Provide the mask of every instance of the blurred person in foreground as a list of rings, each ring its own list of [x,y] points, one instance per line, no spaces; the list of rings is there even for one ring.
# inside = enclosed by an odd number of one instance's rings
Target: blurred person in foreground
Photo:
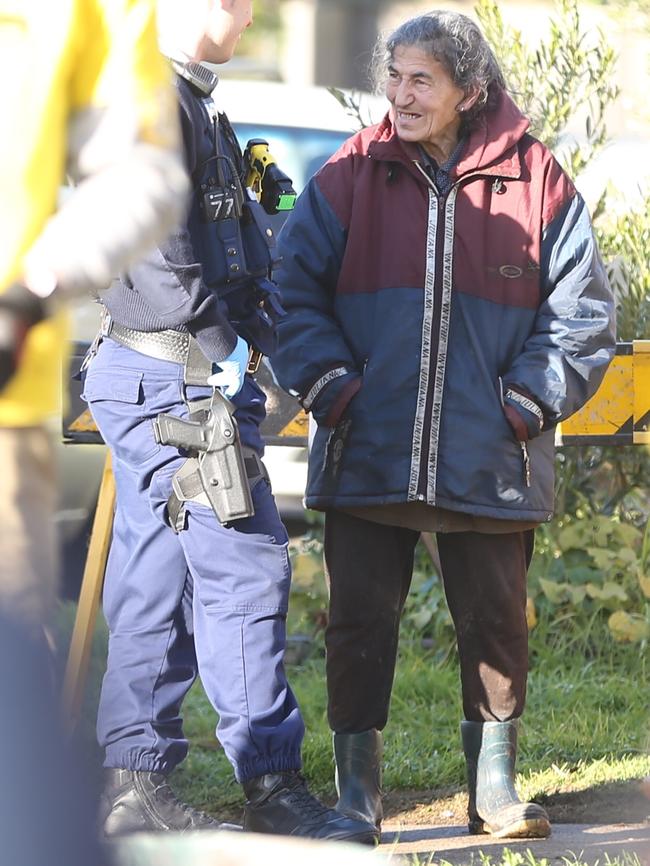
[[[168,233],[181,216],[186,202],[187,180],[180,153],[180,132],[170,72],[157,48],[154,0],[64,0],[56,3],[0,1],[0,75],[4,83],[0,104],[4,130],[0,139],[0,413],[0,500],[3,504],[0,525],[0,608],[37,632],[50,622],[57,595],[57,549],[54,523],[57,495],[53,445],[44,422],[61,413],[61,379],[68,333],[64,302],[104,289],[114,275]],[[77,185],[57,211],[57,196],[68,175]]]
[[[340,811],[381,825],[381,732],[387,721],[402,609],[410,586],[415,546],[421,532],[436,532],[444,587],[457,636],[464,717],[460,725],[469,785],[469,830],[504,837],[545,837],[551,830],[543,807],[519,801],[514,785],[518,722],[524,710],[528,662],[525,582],[537,524],[551,520],[554,503],[554,427],[582,406],[596,390],[615,351],[614,304],[584,201],[547,148],[527,132],[529,123],[508,94],[498,63],[477,26],[462,14],[436,11],[407,20],[389,37],[378,56],[390,109],[383,121],[351,137],[309,183],[281,232],[278,280],[287,314],[279,325],[279,346],[272,363],[281,385],[293,392],[318,423],[310,454],[306,505],[325,512],[325,557],[330,587],[329,623],[326,631],[328,716],[334,739]]]
[[[217,734],[246,796],[244,830],[373,843],[373,827],[323,806],[310,793],[300,772],[304,722],[283,668],[290,578],[287,534],[278,513],[261,457],[265,397],[249,371],[251,359],[273,351],[278,306],[272,276],[275,238],[259,202],[244,189],[246,174],[234,131],[211,97],[219,79],[205,63],[222,64],[230,60],[253,15],[251,0],[165,0],[158,5],[161,46],[176,72],[186,159],[193,190],[185,224],[102,294],[106,312],[98,344],[90,352],[83,392],[112,455],[117,497],[112,543],[104,587],[103,608],[109,628],[109,652],[96,727],[106,769],[102,816],[105,835],[116,836],[142,830],[212,830],[224,825],[175,798],[168,777],[188,752],[180,707],[197,674],[219,718]],[[203,423],[208,441],[229,465],[208,468],[183,436]],[[220,488],[250,496],[255,510],[222,508]],[[173,442],[162,433],[161,413],[180,430]],[[233,469],[239,453],[243,472]]]
[[[1,863],[13,866],[102,866],[109,860],[99,843],[96,829],[97,803],[78,745],[64,734],[59,711],[59,700],[53,689],[49,654],[24,624],[0,610],[0,686],[3,698],[3,710],[0,716],[0,838],[2,842]]]
[[[60,415],[61,372],[67,335],[65,302],[102,289],[117,272],[167,234],[184,210],[188,180],[181,159],[178,117],[169,69],[157,49],[154,0],[72,0],[54,3],[0,0],[0,74],[4,84],[0,104],[4,124],[0,144],[0,437],[0,686],[4,700],[0,729],[0,835],[4,862],[17,866],[99,866],[105,861],[96,835],[96,802],[83,771],[81,756],[64,737],[44,628],[50,623],[57,594],[57,561],[54,525],[56,486],[52,445],[44,424],[50,416]],[[57,196],[68,175],[78,184],[57,212]]]

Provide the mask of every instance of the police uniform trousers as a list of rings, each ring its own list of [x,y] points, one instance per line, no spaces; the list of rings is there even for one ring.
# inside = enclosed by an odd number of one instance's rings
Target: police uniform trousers
[[[271,772],[299,768],[304,725],[294,696],[287,682],[283,663],[290,578],[288,539],[267,480],[261,478],[252,490],[255,515],[222,526],[210,508],[187,502],[187,527],[177,535],[165,522],[167,501],[172,491],[171,478],[185,461],[176,448],[155,443],[152,421],[161,412],[187,417],[187,408],[182,398],[183,366],[144,355],[105,338],[86,372],[83,392],[102,435],[111,450],[117,495],[114,529],[103,594],[103,608],[109,631],[109,649],[98,714],[98,739],[105,752],[105,767],[168,773],[186,756],[188,745],[182,729],[181,704],[198,672],[206,693],[218,716],[217,734],[239,782]],[[234,402],[242,443],[263,453],[259,426],[264,416],[264,394],[249,376]],[[210,387],[190,387],[187,397],[197,399],[211,395]]]
[[[411,583],[415,549],[420,533],[409,528],[381,524],[333,509],[326,512],[325,535],[325,556],[330,593],[329,621],[325,637],[327,658],[328,718],[331,729],[338,733],[359,733],[373,728],[382,730],[387,722],[397,654],[400,619]],[[507,721],[522,715],[525,701],[528,664],[528,633],[526,615],[526,576],[534,545],[534,530],[496,534],[467,531],[436,533],[445,594],[456,632],[464,716],[469,721]]]

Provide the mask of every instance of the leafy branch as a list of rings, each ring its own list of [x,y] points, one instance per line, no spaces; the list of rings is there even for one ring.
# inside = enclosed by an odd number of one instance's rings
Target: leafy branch
[[[619,89],[613,82],[617,56],[600,30],[594,38],[582,30],[577,0],[557,0],[557,13],[551,18],[549,37],[530,48],[523,39],[521,31],[504,23],[497,0],[479,0],[475,8],[477,18],[500,63],[507,82],[518,104],[531,121],[531,132],[555,152],[570,176],[575,177],[583,170],[608,140],[605,119],[606,111],[619,95]],[[569,139],[567,129],[577,110],[586,113],[584,124],[585,134],[583,144]]]

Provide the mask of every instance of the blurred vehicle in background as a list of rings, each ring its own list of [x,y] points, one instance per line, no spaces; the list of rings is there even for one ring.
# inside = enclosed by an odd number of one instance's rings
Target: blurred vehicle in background
[[[231,120],[243,148],[251,138],[264,138],[279,167],[290,177],[297,192],[350,134],[359,128],[359,119],[345,109],[326,88],[298,87],[258,81],[241,81],[223,78],[215,90],[215,101]],[[59,451],[60,501],[57,518],[62,546],[62,581],[64,598],[75,598],[80,585],[105,456],[105,447],[99,444],[62,441]],[[299,533],[304,526],[305,516],[302,501],[306,479],[306,456],[304,447],[271,445],[266,448],[265,460],[281,514],[291,534]],[[89,300],[75,309],[73,315],[73,337],[77,364],[98,329],[100,307]],[[364,94],[359,99],[364,122],[376,122],[386,110],[386,101]],[[60,423],[54,420],[51,433],[61,441]],[[276,218],[278,230],[284,217],[279,213]],[[84,409],[73,401],[75,413]],[[64,380],[64,390],[69,390],[69,382]],[[71,391],[78,393],[78,387],[73,384]]]

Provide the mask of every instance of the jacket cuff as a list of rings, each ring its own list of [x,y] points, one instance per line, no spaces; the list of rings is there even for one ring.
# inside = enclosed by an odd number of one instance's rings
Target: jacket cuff
[[[340,391],[330,408],[324,422],[325,426],[329,428],[333,428],[337,426],[348,405],[356,394],[361,388],[362,382],[362,378],[358,376],[347,381]]]
[[[349,402],[361,386],[362,380],[359,373],[342,364],[334,367],[322,373],[301,398],[300,402],[306,412],[311,412],[314,418],[321,426],[334,426],[343,413]]]
[[[538,436],[543,428],[544,424],[544,416],[541,408],[531,395],[523,389],[517,386],[504,385],[503,403],[504,413],[515,435],[519,441],[527,441]]]

